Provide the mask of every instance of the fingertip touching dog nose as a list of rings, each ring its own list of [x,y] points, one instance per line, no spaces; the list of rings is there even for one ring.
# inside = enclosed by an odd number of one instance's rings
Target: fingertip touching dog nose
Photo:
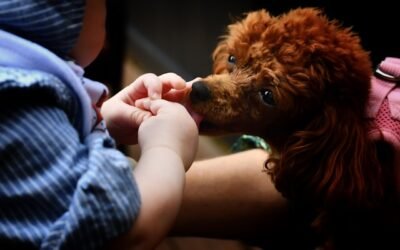
[[[194,82],[192,86],[192,90],[190,94],[190,98],[192,102],[196,103],[197,102],[203,102],[209,100],[211,97],[211,92],[207,85],[202,81],[196,81],[198,82]]]

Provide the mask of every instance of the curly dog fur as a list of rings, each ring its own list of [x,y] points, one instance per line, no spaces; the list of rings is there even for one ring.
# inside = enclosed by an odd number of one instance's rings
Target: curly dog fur
[[[378,239],[379,230],[388,230],[386,219],[376,215],[393,207],[392,191],[391,169],[383,168],[380,163],[376,144],[367,138],[368,124],[365,118],[365,109],[369,95],[372,67],[368,53],[362,48],[359,37],[348,28],[343,28],[338,21],[328,19],[320,10],[313,8],[299,8],[279,16],[272,16],[264,10],[248,13],[245,18],[228,26],[228,34],[223,37],[213,53],[214,73],[193,84],[190,96],[190,106],[197,113],[204,116],[199,128],[203,134],[216,135],[227,133],[244,133],[262,136],[272,147],[275,153],[265,164],[278,190],[290,201],[309,207],[316,214],[311,224],[324,236],[322,245],[327,249],[365,249],[376,246],[364,238]],[[380,244],[377,239],[374,244]]]

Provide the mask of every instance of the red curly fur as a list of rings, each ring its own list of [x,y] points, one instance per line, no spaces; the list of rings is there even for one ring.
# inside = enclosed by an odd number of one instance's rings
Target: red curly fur
[[[367,132],[368,128],[364,113],[369,95],[372,67],[368,53],[361,47],[359,37],[348,28],[344,28],[336,21],[328,19],[320,10],[312,8],[299,8],[277,17],[270,16],[265,10],[248,13],[246,17],[228,26],[228,33],[217,46],[213,54],[214,64],[214,74],[202,79],[200,84],[204,85],[209,93],[205,97],[194,88],[191,95],[191,108],[205,117],[200,126],[200,131],[205,134],[246,133],[260,136],[267,140],[277,154],[267,162],[269,172],[278,190],[290,200],[305,203],[319,213],[313,224],[328,235],[334,229],[328,225],[337,218],[328,214],[340,214],[343,210],[356,211],[360,208],[367,211],[376,207],[383,202],[385,186],[383,169],[378,161],[375,144],[368,139]],[[274,105],[267,105],[260,94],[266,91],[272,92]]]

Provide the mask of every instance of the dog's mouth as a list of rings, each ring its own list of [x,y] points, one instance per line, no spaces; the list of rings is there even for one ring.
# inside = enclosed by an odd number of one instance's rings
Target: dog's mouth
[[[204,116],[200,114],[193,110],[190,104],[186,103],[185,106],[187,110],[195,122],[198,128],[200,129],[201,124],[202,124],[203,119],[204,121]]]
[[[204,134],[213,134],[213,132],[217,133],[221,130],[218,125],[208,120],[206,116],[198,113],[199,112],[194,111],[190,104],[186,104],[185,106],[189,113],[192,117],[196,124],[199,129],[200,132]]]
[[[204,135],[209,135],[211,136],[216,135],[220,135],[228,133],[227,128],[227,126],[223,126],[215,123],[207,119],[207,116],[205,115],[200,114],[192,109],[189,103],[185,105],[189,113],[192,117],[196,124],[198,128],[200,133]]]
[[[191,115],[197,126],[199,128],[201,127],[203,122],[202,122],[204,118],[205,117],[197,113],[192,110],[190,110],[188,109],[190,115]]]

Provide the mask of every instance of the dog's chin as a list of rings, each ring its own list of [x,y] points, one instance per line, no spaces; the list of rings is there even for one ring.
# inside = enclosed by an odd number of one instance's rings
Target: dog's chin
[[[200,134],[205,135],[215,136],[218,135],[230,134],[232,132],[226,131],[229,126],[223,125],[219,125],[209,120],[206,115],[203,115],[197,112],[192,108],[190,104],[186,104],[185,106],[192,117],[196,124],[199,129]]]
[[[227,124],[217,124],[210,121],[205,118],[200,124],[199,129],[200,134],[210,136],[217,136],[232,135],[241,133],[241,130],[235,130],[233,125]]]
[[[200,134],[207,135],[219,135],[224,134],[224,129],[208,120],[203,116],[191,110],[189,112],[193,119],[197,125],[199,129]]]
[[[223,133],[223,129],[213,123],[204,119],[200,124],[199,129],[200,133],[206,135],[219,135]]]

